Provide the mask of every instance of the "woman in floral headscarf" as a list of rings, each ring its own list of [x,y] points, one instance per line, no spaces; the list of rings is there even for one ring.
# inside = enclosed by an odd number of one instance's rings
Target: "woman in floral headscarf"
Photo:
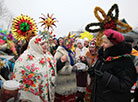
[[[77,92],[76,87],[77,89],[76,84],[76,74],[73,70],[73,67],[75,63],[74,60],[74,55],[72,51],[71,50],[73,42],[73,39],[67,38],[69,39],[64,39],[64,41],[63,46],[59,46],[57,50],[56,51],[55,56],[54,56],[57,62],[56,63],[57,72],[56,83],[55,101],[56,102],[76,102],[76,90]]]
[[[39,35],[32,38],[29,43],[29,47],[18,59],[15,64],[14,73],[14,79],[15,79],[20,82],[21,85],[20,89],[21,95],[20,99],[27,99],[32,101],[33,102],[53,102],[54,98],[54,85],[56,73],[55,70],[55,60],[54,60],[52,55],[47,51],[48,43],[45,41],[49,38],[43,35]]]
[[[89,50],[86,54],[87,64],[88,62],[89,68],[92,68],[92,65],[93,67],[96,62],[98,58],[98,46],[96,46],[96,38],[92,38],[92,39],[89,43]],[[91,88],[93,81],[93,77],[90,78],[89,74],[87,77],[87,85],[84,99],[84,102],[91,102],[91,100],[92,88]]]

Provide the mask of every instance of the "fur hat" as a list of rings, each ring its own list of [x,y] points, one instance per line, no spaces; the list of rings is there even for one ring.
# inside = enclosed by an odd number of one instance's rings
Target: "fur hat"
[[[124,36],[120,33],[116,31],[111,29],[108,29],[104,31],[104,35],[106,35],[109,40],[114,44],[116,44],[120,43],[124,41]]]

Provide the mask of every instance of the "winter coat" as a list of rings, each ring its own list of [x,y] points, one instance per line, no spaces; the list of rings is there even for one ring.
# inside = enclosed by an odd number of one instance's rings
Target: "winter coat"
[[[56,93],[62,95],[70,95],[74,93],[76,93],[77,90],[75,89],[77,88],[76,85],[76,73],[74,72],[72,72],[73,67],[71,66],[70,62],[70,58],[67,51],[62,47],[60,45],[56,51],[54,58],[55,58],[57,62],[56,65],[57,70],[56,85]],[[64,63],[63,64],[60,60],[63,55],[66,55],[67,59],[68,60]]]
[[[93,89],[92,96],[92,102],[130,102],[131,98],[131,95],[130,90],[133,85],[136,81],[137,76],[136,75],[136,70],[133,62],[131,58],[132,57],[127,56],[117,57],[115,56],[120,56],[126,54],[130,54],[131,52],[131,46],[128,46],[130,45],[123,43],[119,43],[121,44],[115,45],[107,49],[103,52],[103,48],[102,47],[99,51],[99,58],[94,67],[94,68],[103,72],[103,76],[101,77],[95,76],[94,79]],[[114,58],[114,60],[110,59],[110,57],[109,56],[115,57]],[[108,58],[109,60],[106,59]]]

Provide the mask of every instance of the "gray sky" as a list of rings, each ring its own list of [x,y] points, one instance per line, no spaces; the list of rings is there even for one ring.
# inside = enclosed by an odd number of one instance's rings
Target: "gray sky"
[[[18,16],[22,13],[22,14],[26,15],[26,14],[30,16],[35,19],[37,24],[38,24],[39,29],[42,29],[38,23],[40,21],[39,17],[41,16],[41,13],[47,14],[48,13],[52,14],[53,13],[54,13],[54,17],[56,17],[59,22],[55,23],[57,26],[57,28],[54,28],[54,35],[55,33],[57,37],[61,36],[66,35],[71,31],[84,30],[85,26],[89,23],[94,22],[98,22],[98,21],[94,15],[94,9],[96,6],[100,6],[107,14],[108,11],[114,3],[117,3],[119,7],[119,19],[125,18],[130,25],[134,28],[138,27],[138,0],[4,0],[7,7],[12,13],[13,15],[13,17]]]

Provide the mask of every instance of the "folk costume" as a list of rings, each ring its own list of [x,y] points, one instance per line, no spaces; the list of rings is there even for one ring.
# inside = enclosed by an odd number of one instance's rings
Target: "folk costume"
[[[55,80],[56,74],[55,65],[55,61],[52,55],[47,51],[43,51],[43,50],[40,45],[42,43],[48,41],[48,36],[46,35],[39,35],[32,38],[29,43],[29,47],[18,59],[15,64],[14,71],[14,80],[16,80],[21,83],[20,87],[21,99],[28,99],[32,101],[33,102],[53,102],[54,100]]]
[[[85,71],[80,71],[82,70],[76,72],[77,82],[77,102],[83,102],[84,98],[85,90],[86,92],[87,80],[87,72]],[[82,47],[81,50],[78,46],[75,51],[76,55],[75,57],[76,61],[76,63],[81,63],[79,62],[87,64],[86,55],[87,51],[88,53],[88,48],[84,47],[84,40],[82,39],[78,39],[77,42],[77,46],[79,42],[80,43]],[[85,57],[85,61],[82,61],[81,57]]]
[[[92,38],[92,39],[89,43],[89,50],[86,54],[87,64],[88,62],[89,68],[92,68],[92,65],[93,67],[96,62],[98,58],[98,47],[96,45],[96,38]],[[89,74],[87,77],[87,85],[84,99],[85,102],[90,102],[91,101],[90,98],[91,100],[92,88],[93,78],[90,78]]]
[[[76,84],[76,73],[72,71],[73,69],[73,65],[75,64],[73,52],[70,50],[72,46],[73,40],[68,37],[64,39],[64,43],[63,46],[59,46],[56,51],[54,58],[55,58],[57,62],[56,64],[57,72],[56,83],[56,87],[55,102],[63,102],[61,101],[68,102],[76,102],[76,90],[77,92],[76,87],[77,89]],[[63,63],[61,61],[61,57],[64,55],[66,55],[67,61]]]

